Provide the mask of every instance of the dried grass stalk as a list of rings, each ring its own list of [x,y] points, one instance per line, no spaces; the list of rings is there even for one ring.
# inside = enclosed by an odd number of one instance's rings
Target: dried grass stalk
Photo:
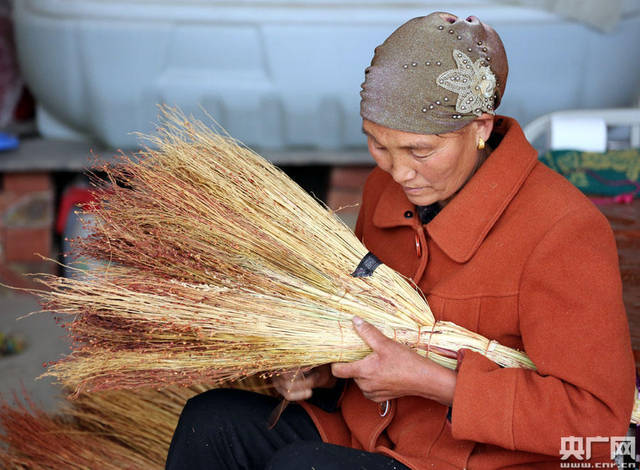
[[[448,367],[455,367],[455,352],[463,347],[478,351],[503,366],[536,368],[525,355],[455,325],[435,320],[423,296],[405,278],[382,264],[370,278],[355,278],[350,275],[367,251],[346,226],[270,163],[235,141],[175,111],[164,109],[158,137],[148,137],[151,146],[134,159],[122,155],[118,164],[103,166],[111,184],[98,189],[98,203],[91,209],[96,221],[93,235],[77,242],[76,254],[105,261],[105,271],[88,273],[86,280],[68,280],[52,277],[40,279],[52,290],[40,293],[48,310],[77,315],[70,328],[78,344],[70,356],[54,365],[49,372],[77,391],[224,381],[258,373],[273,373],[283,369],[359,359],[371,351],[352,330],[350,320],[357,314],[387,334]]]

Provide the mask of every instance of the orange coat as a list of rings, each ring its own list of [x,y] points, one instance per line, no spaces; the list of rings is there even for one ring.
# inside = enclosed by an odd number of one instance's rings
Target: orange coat
[[[562,436],[625,436],[634,400],[635,373],[627,320],[623,304],[616,246],[610,226],[598,209],[564,178],[542,165],[515,120],[497,116],[492,140],[494,151],[463,188],[428,225],[421,225],[400,186],[377,167],[366,182],[356,233],[372,253],[400,273],[411,276],[426,296],[436,319],[453,322],[513,348],[524,349],[539,370],[535,371],[499,367],[482,355],[466,350],[459,364],[451,421],[447,420],[447,407],[430,400],[410,396],[391,401],[390,413],[381,418],[377,404],[365,398],[355,384],[350,381],[338,411],[330,414],[308,403],[303,404],[327,442],[390,455],[413,469],[559,468]],[[594,444],[592,462],[608,461],[609,444]]]

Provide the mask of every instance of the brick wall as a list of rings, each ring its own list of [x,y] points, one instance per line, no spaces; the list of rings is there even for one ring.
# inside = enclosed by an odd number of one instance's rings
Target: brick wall
[[[51,177],[48,173],[3,173],[0,194],[0,260],[3,264],[14,262],[35,262],[41,260],[36,254],[44,256],[51,256],[52,250],[54,189]]]

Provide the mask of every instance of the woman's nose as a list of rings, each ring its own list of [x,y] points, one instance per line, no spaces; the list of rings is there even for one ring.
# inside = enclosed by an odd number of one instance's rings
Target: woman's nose
[[[403,162],[399,161],[394,161],[393,166],[391,170],[391,175],[394,180],[398,183],[403,185],[411,180],[415,177],[415,170],[409,165]]]

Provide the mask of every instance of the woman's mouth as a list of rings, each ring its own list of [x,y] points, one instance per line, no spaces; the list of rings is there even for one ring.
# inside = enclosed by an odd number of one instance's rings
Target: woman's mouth
[[[406,186],[402,188],[406,193],[415,194],[413,193],[418,193],[424,190],[426,188],[424,187],[406,187]]]

